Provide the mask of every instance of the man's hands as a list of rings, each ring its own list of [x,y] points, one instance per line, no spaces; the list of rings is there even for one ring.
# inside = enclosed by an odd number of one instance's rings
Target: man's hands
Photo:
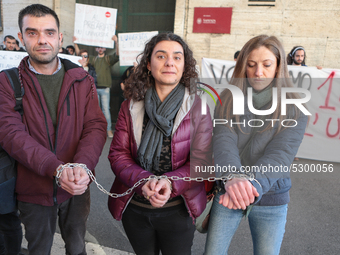
[[[145,198],[149,199],[150,202],[152,206],[159,208],[164,206],[169,199],[171,194],[171,190],[170,183],[165,179],[156,180],[158,179],[152,179],[147,182],[146,182],[142,188],[142,194],[143,194]]]
[[[255,197],[259,197],[259,194],[254,186],[247,180],[239,178],[235,178],[226,182],[225,187],[226,193],[220,196],[219,203],[226,207],[230,209],[241,209],[245,210],[247,206],[248,206],[255,201]]]
[[[79,195],[83,194],[86,190],[90,181],[90,179],[85,169],[79,166],[75,166],[74,168],[67,167],[63,170],[61,175],[59,179],[60,186],[69,193],[73,195]]]

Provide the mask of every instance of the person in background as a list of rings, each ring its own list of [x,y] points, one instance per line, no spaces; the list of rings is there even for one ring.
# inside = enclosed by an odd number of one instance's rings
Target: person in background
[[[228,123],[215,126],[213,139],[214,155],[215,164],[226,169],[231,166],[235,170],[216,173],[217,177],[233,175],[231,179],[225,182],[220,182],[219,185],[222,190],[215,196],[211,211],[205,251],[205,255],[227,254],[232,239],[241,221],[244,216],[248,218],[253,244],[253,255],[279,255],[281,244],[284,236],[291,183],[289,171],[264,171],[264,167],[278,169],[289,168],[294,159],[303,138],[308,118],[294,105],[288,105],[286,115],[282,115],[282,109],[278,108],[270,114],[257,116],[249,110],[247,97],[252,97],[253,107],[258,110],[268,110],[274,102],[273,93],[274,88],[278,90],[279,96],[281,88],[288,88],[292,86],[288,71],[285,53],[282,44],[275,36],[260,35],[251,39],[245,44],[240,53],[232,77],[231,84],[238,87],[245,96],[245,111],[243,116],[233,115],[233,97],[231,92],[227,89],[221,93],[222,104],[217,105],[215,111],[215,119],[233,120],[234,125]],[[265,119],[278,119],[275,125],[264,124]],[[286,95],[290,100],[299,98],[298,93],[290,93]],[[284,119],[295,120],[283,127],[279,124]],[[252,124],[242,125],[242,121],[248,124],[250,120]],[[246,172],[247,167],[255,170]],[[281,102],[280,96],[277,100],[279,106]]]
[[[82,66],[93,78],[96,85],[97,87],[97,77],[95,69],[89,62],[89,55],[87,50],[83,49],[79,51],[79,56],[80,56],[83,58],[79,60],[79,62]]]
[[[293,47],[289,54],[287,56],[287,63],[288,65],[299,66],[307,66],[306,63],[306,54],[305,49],[301,46],[297,46]],[[316,65],[317,69],[322,69],[322,67],[321,66],[317,66]]]
[[[66,49],[62,47],[63,45],[63,39],[62,37],[61,45],[59,49],[59,53],[64,54],[69,54],[69,53]]]
[[[66,49],[68,52],[68,54],[73,55],[75,55],[76,54],[74,46],[70,45],[69,44],[66,48]]]
[[[109,209],[115,220],[122,220],[125,231],[136,254],[141,255],[147,254],[180,255],[190,255],[195,229],[193,222],[204,210],[206,203],[206,194],[203,182],[187,181],[172,181],[170,177],[190,177],[192,165],[210,165],[212,161],[211,147],[212,125],[210,114],[202,115],[201,110],[201,100],[196,94],[196,82],[198,75],[195,68],[196,62],[190,49],[183,39],[173,33],[163,33],[155,36],[146,44],[140,62],[125,83],[124,93],[126,100],[122,103],[108,157],[115,179],[110,192],[121,193],[126,191],[142,179],[154,176],[156,177],[144,182],[131,193],[126,196],[115,199],[109,198]]]
[[[13,36],[9,35],[6,35],[4,38],[4,43],[3,41],[5,48],[2,50],[12,51],[16,51],[16,40]]]
[[[90,56],[89,61],[94,67],[96,71],[97,77],[97,91],[100,105],[103,112],[105,116],[107,123],[107,135],[110,139],[113,137],[111,117],[110,106],[110,91],[112,84],[111,69],[109,68],[115,64],[115,63],[119,61],[119,56],[118,40],[116,34],[112,38],[116,45],[116,50],[114,54],[110,55],[105,54],[107,48],[101,47],[95,47],[98,54],[97,56]],[[77,44],[74,43],[75,51],[78,56],[80,50]],[[73,42],[74,42],[78,39],[74,35]]]
[[[21,222],[19,218],[18,210],[16,210],[8,213],[0,214],[0,255],[13,255],[13,254],[17,255],[21,250],[22,236],[23,236],[22,231]],[[12,35],[7,35],[4,39],[5,50],[10,51],[17,51],[16,46],[16,40]]]
[[[124,84],[126,80],[130,77],[131,73],[134,71],[135,67],[136,66],[131,66],[126,69],[121,77],[120,82],[120,86],[122,91],[124,91],[125,87],[125,84]]]
[[[0,72],[0,145],[7,153],[17,161],[17,172],[16,189],[20,218],[25,228],[25,237],[28,242],[29,255],[50,254],[57,223],[59,223],[62,238],[65,242],[65,253],[86,255],[85,240],[86,224],[90,209],[89,171],[93,171],[98,161],[106,140],[106,120],[98,104],[97,92],[92,77],[81,67],[66,59],[59,58],[58,53],[61,46],[62,35],[58,16],[52,9],[40,4],[33,4],[26,7],[19,12],[18,24],[20,29],[18,36],[28,53],[27,57],[23,58],[18,67],[20,81],[25,93],[22,99],[23,117],[14,109],[15,103],[14,92],[8,79],[4,73]],[[73,167],[65,164],[69,162],[74,163]]]
[[[20,47],[19,42],[20,41],[16,40],[16,51],[22,52],[26,52],[24,48]]]
[[[237,61],[237,59],[239,55],[240,51],[236,51],[234,55],[234,61]]]

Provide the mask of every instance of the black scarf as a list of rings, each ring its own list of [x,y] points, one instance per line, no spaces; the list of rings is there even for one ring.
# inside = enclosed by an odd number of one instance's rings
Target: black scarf
[[[163,142],[163,135],[170,136],[173,128],[174,119],[182,104],[185,92],[185,86],[179,83],[166,98],[162,103],[159,98],[154,86],[148,89],[145,96],[145,109],[150,119],[144,131],[138,151],[138,159],[142,167],[150,173],[153,169],[158,170],[161,150]]]

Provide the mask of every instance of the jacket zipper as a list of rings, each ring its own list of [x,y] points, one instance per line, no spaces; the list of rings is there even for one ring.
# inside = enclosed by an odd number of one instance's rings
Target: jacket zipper
[[[61,110],[64,104],[64,103],[63,103],[59,113],[59,115],[57,119],[58,120],[56,129],[55,142],[54,150],[53,147],[52,142],[50,136],[47,120],[46,113],[44,110],[42,103],[41,98],[38,92],[35,84],[33,79],[27,70],[25,70],[27,74],[30,78],[36,92],[39,99],[40,105],[43,112],[45,123],[45,127],[47,132],[50,148],[51,151],[55,154],[56,154],[57,144],[58,133],[59,125],[59,119]],[[55,181],[55,178],[53,178],[53,204],[56,205],[58,204],[57,197],[57,191],[58,187]],[[82,81],[87,77],[85,76],[84,78],[79,80],[75,80],[71,85],[68,92],[66,97],[64,101],[65,102],[66,98],[68,98],[70,91],[72,87],[76,81]],[[68,107],[70,106],[68,101]],[[69,113],[69,108],[68,110],[68,115]]]
[[[56,154],[57,146],[57,142],[59,126],[59,122],[60,114],[66,100],[67,106],[67,111],[68,117],[70,114],[70,109],[69,94],[71,89],[76,81],[81,81],[85,79],[87,77],[84,77],[84,78],[80,80],[76,80],[72,83],[66,96],[65,100],[64,100],[59,112],[59,115],[57,119],[58,120],[57,122],[55,140],[55,144],[54,148],[53,153]],[[57,193],[58,187],[55,181],[55,179],[53,179],[53,201],[54,205],[56,205],[58,204],[57,197]]]

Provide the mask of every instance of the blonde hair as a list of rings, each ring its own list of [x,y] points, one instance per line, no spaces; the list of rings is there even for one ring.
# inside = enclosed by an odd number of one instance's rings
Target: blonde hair
[[[281,122],[284,118],[281,114],[281,87],[293,87],[289,75],[285,52],[281,43],[275,36],[259,35],[249,40],[243,47],[238,57],[230,83],[236,86],[242,90],[243,95],[247,95],[247,88],[248,86],[246,73],[248,57],[252,51],[261,47],[265,47],[275,55],[277,62],[277,66],[275,79],[271,86],[278,88],[278,102],[276,110],[270,116],[271,119],[279,119]],[[226,88],[221,94],[222,105],[218,104],[215,110],[215,118],[225,119],[229,120],[230,119],[235,118],[236,122],[240,122],[240,116],[232,114],[233,99],[230,91]],[[287,98],[299,98],[298,94],[294,93],[287,94]],[[272,125],[267,125],[261,132],[268,130]],[[295,114],[294,119],[297,119],[297,109],[295,109]],[[281,130],[281,125],[279,125],[277,133]],[[242,131],[240,125],[238,124],[238,128]]]

